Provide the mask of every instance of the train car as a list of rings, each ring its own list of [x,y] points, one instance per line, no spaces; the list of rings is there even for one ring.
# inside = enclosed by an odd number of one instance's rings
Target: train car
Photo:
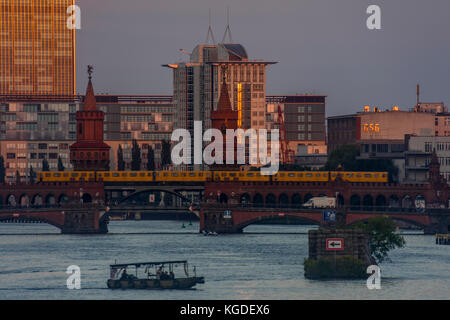
[[[327,182],[329,178],[328,176],[328,172],[320,171],[288,171],[284,172],[279,172],[272,176],[272,181],[298,182]]]
[[[58,171],[56,172],[38,172],[38,181],[49,182],[61,182],[82,181],[80,180],[87,181],[96,181],[95,171]]]
[[[339,175],[344,181],[353,182],[377,182],[384,183],[388,182],[388,173],[386,172],[339,172],[333,171],[331,172],[330,173],[330,178],[333,182]]]
[[[99,171],[96,172],[98,181],[113,182],[154,182],[154,176],[153,171]]]
[[[373,182],[384,183],[388,182],[388,172],[376,172],[312,171],[291,171],[279,172],[274,175],[262,175],[260,171],[96,171],[62,171],[60,172],[38,172],[38,181],[49,182],[92,181],[119,182],[192,182],[221,181],[266,182],[270,181],[291,182],[326,182],[329,180],[334,181],[339,175],[344,181],[353,182]]]
[[[155,181],[168,182],[204,182],[210,179],[211,175],[210,171],[155,171]]]

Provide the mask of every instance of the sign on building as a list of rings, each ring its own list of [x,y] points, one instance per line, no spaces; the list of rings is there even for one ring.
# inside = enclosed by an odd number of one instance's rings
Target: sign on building
[[[326,239],[326,250],[331,251],[345,250],[344,249],[344,239],[340,238],[333,238],[329,239]]]

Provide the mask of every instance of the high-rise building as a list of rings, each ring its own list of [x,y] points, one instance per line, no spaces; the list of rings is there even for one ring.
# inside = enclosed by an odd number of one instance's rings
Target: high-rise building
[[[267,126],[265,122],[266,88],[266,66],[276,63],[262,60],[250,60],[245,49],[241,44],[231,43],[221,43],[219,44],[204,44],[196,46],[190,55],[190,61],[164,65],[173,69],[174,107],[175,111],[174,128],[183,128],[189,130],[193,136],[194,121],[202,121],[203,130],[211,128],[211,111],[217,110],[223,77],[222,73],[226,72],[226,83],[232,108],[238,112],[238,127],[245,129],[251,128],[256,129],[263,129]]]
[[[75,0],[0,0],[0,96],[39,95],[67,96],[75,94],[75,30],[67,28],[67,19],[71,16],[67,14],[68,7],[75,4]]]

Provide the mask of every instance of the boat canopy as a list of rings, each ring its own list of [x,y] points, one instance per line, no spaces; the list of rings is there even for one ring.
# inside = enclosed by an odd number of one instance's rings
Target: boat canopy
[[[151,262],[146,262],[134,263],[120,264],[116,264],[110,265],[110,268],[125,268],[129,266],[134,266],[137,268],[141,267],[142,266],[154,266],[163,265],[182,264],[187,264],[187,260],[181,260],[177,261],[171,261]]]

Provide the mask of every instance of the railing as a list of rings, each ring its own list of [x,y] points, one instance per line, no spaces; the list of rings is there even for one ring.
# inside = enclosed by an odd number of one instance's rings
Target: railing
[[[305,207],[301,204],[272,204],[250,203],[231,204],[223,203],[204,203],[204,205],[212,207],[234,207],[256,209],[291,209],[300,210],[303,212],[309,212],[314,211],[321,212],[325,210],[336,210],[348,212],[363,212],[372,213],[387,212],[395,214],[396,213],[424,214],[437,213],[445,213],[450,214],[450,209],[446,208],[417,208],[413,207],[409,208],[382,206],[342,206],[334,208],[332,207],[319,208],[315,207]]]
[[[52,205],[48,204],[40,205],[15,205],[17,206],[10,205],[0,205],[0,211],[32,211],[37,210],[41,211],[50,210],[54,211],[61,210],[66,210],[89,209],[104,209],[105,206],[97,204],[87,203],[89,204],[82,204],[76,203],[78,204],[58,204]]]

